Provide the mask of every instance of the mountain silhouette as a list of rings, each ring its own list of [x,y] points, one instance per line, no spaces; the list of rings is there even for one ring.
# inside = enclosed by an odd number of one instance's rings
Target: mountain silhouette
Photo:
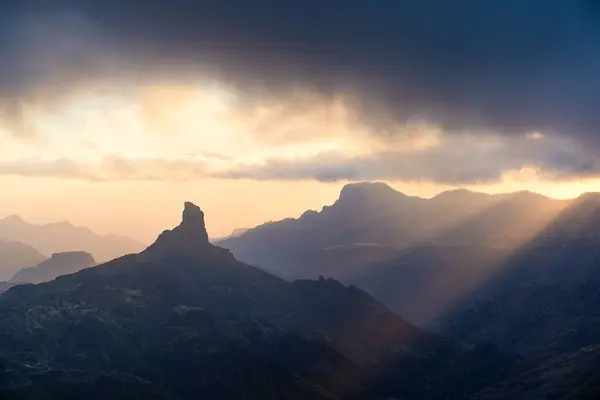
[[[229,235],[222,237],[217,238],[213,238],[212,241],[213,243],[217,244],[222,241],[228,239],[241,236],[243,234],[249,229],[245,228],[235,228]]]
[[[185,203],[181,225],[162,233],[146,250],[40,284],[14,286],[0,297],[0,359],[11,368],[0,369],[0,385],[6,393],[14,396],[45,391],[47,398],[68,389],[67,384],[88,388],[97,385],[108,392],[123,386],[131,396],[152,393],[161,398],[294,399],[371,399],[392,398],[415,399],[462,399],[479,390],[502,373],[511,360],[498,352],[485,353],[428,333],[403,320],[363,291],[330,279],[285,281],[260,269],[240,262],[227,250],[209,243],[202,211],[191,203]],[[79,370],[76,382],[65,378]],[[53,374],[62,374],[63,380],[52,379]]]
[[[487,246],[499,248],[512,248],[523,243],[556,218],[571,204],[567,201],[555,200],[529,192],[495,195],[476,193],[462,189],[442,193],[431,199],[406,196],[381,182],[348,184],[344,186],[337,201],[332,206],[325,206],[320,212],[312,211],[304,213],[300,218],[267,223],[248,230],[242,235],[224,240],[220,243],[246,262],[259,265],[279,275],[293,277],[302,274],[303,265],[293,262],[298,255],[312,254],[328,247],[366,243],[375,243],[398,248],[433,244],[467,246]]]
[[[25,268],[17,272],[8,282],[12,284],[29,283],[40,283],[50,281],[59,276],[74,273],[97,264],[91,254],[84,252],[66,252],[64,253],[55,253],[48,259],[33,267]]]
[[[580,281],[600,277],[599,257],[600,247],[600,195],[587,194],[573,200],[555,200],[527,191],[497,195],[490,195],[461,190],[445,192],[429,199],[406,196],[381,183],[346,184],[335,203],[318,211],[305,212],[300,218],[268,223],[246,231],[243,235],[219,242],[240,259],[288,279],[315,278],[322,274],[363,289],[412,322],[430,329],[439,329],[446,319],[479,299],[525,284],[546,284],[570,280]]]
[[[139,252],[144,247],[141,243],[129,238],[112,235],[99,235],[84,227],[75,226],[65,221],[40,225],[29,223],[17,216],[10,216],[0,220],[0,237],[9,240],[17,241],[31,245],[43,253],[48,254],[75,251],[84,251],[93,255],[96,260],[107,261],[127,254]]]
[[[37,250],[31,246],[23,243],[5,240],[0,239],[0,281],[7,280],[18,271],[24,268],[35,266],[47,258]]]

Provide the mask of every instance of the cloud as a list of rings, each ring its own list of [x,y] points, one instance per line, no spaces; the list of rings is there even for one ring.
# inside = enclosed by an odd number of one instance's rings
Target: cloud
[[[337,153],[326,153],[306,158],[288,159],[274,158],[258,164],[248,165],[240,165],[228,171],[217,173],[218,177],[234,179],[277,180],[315,180],[327,182],[336,181],[388,180],[411,181],[426,181],[454,185],[498,183],[503,180],[507,172],[517,173],[524,170],[535,170],[535,178],[555,180],[583,179],[597,176],[600,172],[600,165],[595,160],[595,156],[584,149],[576,142],[555,137],[542,137],[538,134],[518,137],[457,135],[447,136],[437,145],[414,149],[408,152],[397,149],[379,151],[369,154],[353,156]]]
[[[259,158],[239,158],[208,151],[191,153],[184,157],[158,157],[126,156],[114,154],[99,156],[94,147],[89,154],[74,158],[43,159],[34,157],[0,161],[0,175],[14,175],[24,177],[74,179],[100,182],[105,181],[192,181],[205,178],[267,180],[315,180],[324,182],[378,180],[389,180],[411,182],[431,182],[452,185],[488,184],[502,182],[510,174],[511,179],[564,181],[597,177],[600,173],[600,164],[596,160],[595,151],[582,146],[581,142],[560,136],[548,136],[536,132],[519,136],[487,135],[446,135],[434,130],[427,130],[408,141],[391,142],[364,148],[360,151],[350,151],[344,146],[304,155],[299,152],[281,152]]]
[[[26,159],[0,162],[0,175],[8,175],[32,178],[60,178],[84,180],[97,182],[122,180],[131,181],[188,181],[197,179],[207,175],[207,166],[203,161],[183,160],[153,159],[134,159],[119,157],[107,157],[96,163],[87,163],[66,159],[52,159],[48,160],[36,159]]]
[[[80,103],[80,94],[149,96],[132,109],[142,108],[143,116],[130,117],[122,109],[101,135],[95,132],[86,151],[102,158],[97,164],[81,162],[59,151],[51,161],[40,161],[40,157],[2,163],[0,172],[30,176],[65,176],[93,179],[190,179],[205,175],[262,179],[406,179],[459,183],[497,180],[505,172],[535,165],[547,179],[567,179],[597,175],[600,119],[595,106],[600,103],[600,10],[593,0],[457,0],[453,1],[423,0],[390,1],[338,0],[323,1],[239,0],[4,0],[0,17],[0,122],[15,136],[31,138],[45,124],[32,119],[30,110],[47,115],[65,114],[65,105]],[[202,113],[204,127],[181,122],[173,103],[191,103],[190,97],[144,90],[156,87],[221,87],[234,95],[234,111]],[[146,138],[153,129],[137,128],[135,136],[121,126],[139,126],[139,118],[171,140]],[[415,132],[413,121],[421,121],[439,131],[431,144],[427,135]],[[543,140],[527,140],[528,132],[543,132]],[[211,136],[204,142],[191,140],[193,134]],[[74,153],[70,138],[60,145]],[[184,154],[198,154],[200,162]]]
[[[286,2],[275,0],[207,0],[203,1],[183,0],[55,0],[51,6],[40,0],[7,1],[0,35],[3,57],[1,91],[16,99],[46,98],[63,93],[66,87],[100,81],[116,83],[186,79],[200,73],[207,78],[227,82],[252,98],[276,98],[299,87],[330,96],[347,92],[357,96],[355,105],[362,113],[360,117],[375,126],[414,117],[425,118],[450,130],[481,130],[506,133],[535,130],[554,131],[593,140],[598,123],[595,108],[600,96],[598,10],[590,0],[510,0],[438,2],[433,0],[381,1],[345,0]]]

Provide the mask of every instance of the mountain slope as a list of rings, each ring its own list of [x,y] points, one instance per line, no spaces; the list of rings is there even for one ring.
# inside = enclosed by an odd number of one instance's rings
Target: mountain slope
[[[523,287],[505,292],[493,298],[457,315],[445,328],[446,332],[460,340],[478,343],[493,343],[503,349],[521,353],[525,357],[516,366],[506,381],[482,391],[476,399],[532,398],[596,399],[600,390],[600,308],[600,281],[584,282],[566,282],[552,285]]]
[[[12,284],[29,283],[40,283],[50,281],[59,276],[74,273],[86,268],[96,265],[96,261],[89,253],[81,252],[68,252],[64,253],[55,253],[48,259],[33,267],[25,268],[17,272],[8,282]]]
[[[42,284],[16,286],[0,297],[0,358],[24,368],[26,364],[43,371],[72,370],[101,373],[113,371],[138,377],[177,398],[286,399],[430,398],[461,399],[480,389],[498,374],[508,361],[497,352],[485,353],[462,346],[423,331],[400,318],[361,290],[329,280],[287,282],[264,271],[237,261],[229,251],[209,244],[202,211],[186,202],[182,223],[173,230],[163,232],[154,244],[138,255],[131,255]]]
[[[278,275],[291,279],[328,276],[363,289],[414,323],[429,329],[436,329],[455,313],[481,299],[524,284],[548,284],[570,280],[580,281],[600,278],[600,232],[597,228],[600,217],[600,195],[588,194],[574,200],[556,200],[528,192],[497,195],[489,195],[460,190],[442,193],[431,199],[408,197],[379,182],[345,185],[337,202],[319,212],[308,212],[298,219],[290,219],[263,225],[247,231],[243,235],[220,242],[242,260],[262,267]]]
[[[532,399],[596,400],[600,391],[600,345],[583,348],[577,351],[556,354],[524,360],[512,373],[509,379],[493,387],[486,388],[472,398],[478,400]]]
[[[534,238],[559,216],[571,203],[567,201],[556,200],[527,192],[499,195],[489,195],[461,190],[446,192],[430,199],[407,196],[382,183],[359,183],[346,185],[333,205],[324,207],[320,212],[308,211],[299,218],[267,223],[246,231],[242,235],[222,240],[220,244],[229,249],[242,260],[259,265],[282,276],[293,277],[301,275],[305,256],[329,247],[365,243],[375,243],[400,248],[423,245],[483,246],[509,248],[523,245]]]
[[[588,282],[566,282],[552,285],[528,286],[506,291],[463,312],[457,314],[445,327],[444,332],[461,340],[473,343],[493,343],[501,348],[525,354],[565,351],[574,351],[592,345],[600,344],[600,281],[590,281]]]
[[[31,246],[23,243],[4,240],[0,239],[0,281],[7,280],[18,271],[23,268],[31,267],[36,265],[47,258],[37,250]]]
[[[1,281],[0,284],[0,294],[4,293],[6,291],[16,285],[3,281]]]
[[[67,222],[60,222],[41,225],[31,224],[16,216],[11,216],[0,220],[0,238],[18,241],[32,245],[43,253],[48,254],[75,251],[84,251],[90,253],[98,260],[107,261],[123,255],[138,252],[143,249],[143,245],[129,238],[112,235],[100,236],[86,228],[74,226]]]

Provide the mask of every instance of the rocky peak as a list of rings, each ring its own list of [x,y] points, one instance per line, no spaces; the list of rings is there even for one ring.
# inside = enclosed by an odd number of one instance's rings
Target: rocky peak
[[[370,205],[384,203],[402,201],[408,197],[402,193],[395,190],[388,185],[382,182],[362,182],[360,183],[347,184],[342,189],[337,203],[356,206]]]
[[[210,243],[204,220],[204,214],[198,206],[190,202],[185,202],[181,223],[173,229],[164,231],[153,244],[144,251],[145,254],[186,253],[203,254],[230,253],[226,250],[214,246]]]
[[[198,206],[190,202],[184,202],[184,210],[182,216],[182,220],[179,226],[171,232],[181,232],[182,238],[185,238],[199,242],[205,243],[209,242],[208,236],[205,225],[204,214]]]

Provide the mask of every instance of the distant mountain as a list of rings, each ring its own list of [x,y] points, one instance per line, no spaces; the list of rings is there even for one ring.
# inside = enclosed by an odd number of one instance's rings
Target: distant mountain
[[[402,248],[427,244],[513,248],[528,242],[556,218],[570,203],[566,201],[556,200],[527,192],[521,192],[495,196],[461,190],[446,192],[430,199],[407,196],[382,183],[359,183],[346,185],[341,191],[339,198],[333,205],[324,207],[320,212],[308,211],[299,218],[267,223],[248,230],[240,236],[227,239],[219,242],[244,261],[259,265],[277,274],[291,277],[302,274],[304,257],[329,247],[362,243],[379,243],[383,245]]]
[[[37,250],[31,246],[20,242],[10,241],[0,239],[0,281],[7,280],[18,271],[23,268],[34,266],[47,258],[43,255]]]
[[[0,220],[0,237],[29,244],[44,253],[49,254],[74,251],[84,251],[93,255],[97,260],[106,261],[128,254],[139,252],[145,247],[140,243],[130,238],[112,235],[101,236],[84,227],[78,227],[66,222],[60,222],[41,225],[28,223],[18,216],[11,216]]]
[[[96,265],[96,262],[91,254],[84,252],[66,252],[64,253],[55,253],[48,259],[33,267],[25,268],[16,273],[8,282],[12,284],[29,283],[40,283],[53,280],[58,276],[70,274]]]
[[[464,346],[421,330],[397,316],[371,297],[355,287],[347,287],[332,279],[285,281],[257,268],[241,263],[228,250],[209,244],[202,211],[191,203],[186,203],[181,225],[161,234],[155,243],[139,254],[128,256],[38,285],[15,286],[0,297],[0,361],[8,367],[0,368],[0,388],[6,397],[45,393],[36,398],[59,398],[74,386],[80,390],[102,388],[111,399],[122,388],[121,398],[291,399],[465,399],[503,376],[511,360],[493,348]]]
[[[529,192],[489,195],[462,190],[444,192],[431,199],[409,197],[381,183],[346,184],[337,201],[319,212],[308,211],[298,219],[290,219],[265,224],[247,231],[243,235],[219,242],[242,260],[289,279],[328,276],[363,289],[411,321],[425,327],[436,329],[456,311],[462,310],[479,299],[525,284],[547,284],[569,280],[583,280],[600,278],[600,194],[587,194],[573,200],[556,200]]]
[[[211,239],[213,243],[217,244],[222,241],[225,240],[241,236],[243,234],[249,229],[245,228],[236,228],[228,235],[224,237]]]

